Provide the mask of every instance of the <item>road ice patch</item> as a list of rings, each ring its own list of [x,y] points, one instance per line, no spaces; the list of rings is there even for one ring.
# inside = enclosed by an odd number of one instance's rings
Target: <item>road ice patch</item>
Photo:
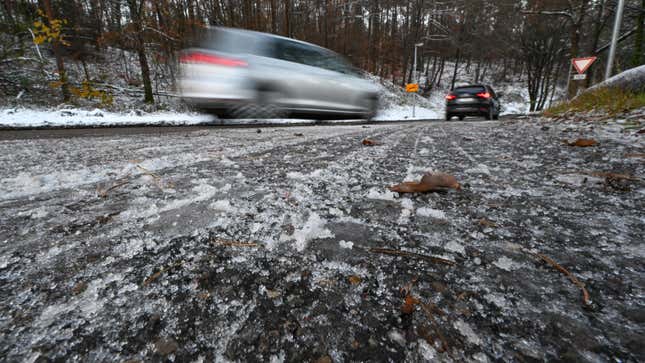
[[[366,196],[368,199],[379,200],[394,201],[395,199],[396,194],[395,193],[388,190],[387,191],[383,191],[376,188],[371,188]]]
[[[505,256],[502,256],[492,264],[499,268],[508,271],[512,271],[518,269],[522,267],[522,265],[509,258]]]
[[[331,238],[335,236],[329,229],[325,228],[326,224],[326,221],[322,219],[317,213],[311,213],[306,221],[301,228],[295,230],[293,236],[297,250],[301,252],[306,248],[307,244],[310,240],[324,238]]]
[[[416,213],[418,216],[435,218],[436,219],[441,219],[445,220],[446,219],[446,215],[444,211],[430,208],[426,207],[422,207],[417,209]]]

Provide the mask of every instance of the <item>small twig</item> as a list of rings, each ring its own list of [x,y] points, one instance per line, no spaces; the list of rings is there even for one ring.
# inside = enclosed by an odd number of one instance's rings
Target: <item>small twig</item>
[[[544,261],[568,277],[570,281],[582,290],[583,298],[583,303],[587,306],[591,305],[591,301],[587,290],[584,283],[577,279],[572,273],[549,257],[541,253],[536,253],[523,249],[523,251],[527,253]]]
[[[234,241],[219,239],[214,239],[216,240],[211,240],[211,242],[217,245],[219,245],[231,247],[247,247],[252,248],[259,247],[260,245],[256,243],[250,242],[242,242]]]
[[[441,258],[432,256],[425,255],[404,251],[391,249],[379,248],[368,248],[368,252],[377,253],[396,256],[408,257],[422,259],[430,261],[436,263],[440,263],[452,266],[456,264],[456,262]]]
[[[183,265],[184,261],[180,261],[173,264],[163,268],[153,274],[144,280],[143,285],[143,286],[147,286],[151,283],[158,279],[162,274],[176,267]]]
[[[103,190],[100,189],[97,191],[100,197],[105,198],[106,198],[109,192],[113,190],[129,183],[130,182],[129,180],[125,180],[125,181],[118,183],[115,184],[108,188],[109,189]]]
[[[38,43],[36,43],[35,36],[33,32],[29,27],[28,30],[32,37],[35,47],[37,53],[41,61],[43,60],[43,57],[40,51]]]
[[[164,188],[162,178],[157,174],[156,174],[149,170],[139,165],[135,165],[143,172],[143,174],[151,177],[154,179],[155,183],[159,189],[163,190]],[[174,184],[170,183],[167,183],[166,187],[172,188]]]
[[[161,177],[160,176],[145,168],[139,165],[136,165],[136,167],[143,171],[143,174],[146,175],[153,177],[155,179],[161,179]]]

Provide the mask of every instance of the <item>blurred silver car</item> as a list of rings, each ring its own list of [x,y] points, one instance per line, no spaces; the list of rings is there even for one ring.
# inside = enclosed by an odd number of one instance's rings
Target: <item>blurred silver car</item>
[[[258,117],[269,118],[293,116],[322,118],[331,117],[357,117],[370,119],[376,112],[378,105],[378,89],[374,83],[360,77],[356,70],[337,54],[324,48],[308,43],[270,34],[237,29],[217,27],[210,30],[198,47],[184,50],[180,57],[180,76],[178,87],[184,100],[188,103],[223,118],[241,118]]]

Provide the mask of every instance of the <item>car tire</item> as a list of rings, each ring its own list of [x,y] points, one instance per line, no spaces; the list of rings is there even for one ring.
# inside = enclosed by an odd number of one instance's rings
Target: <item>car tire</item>
[[[366,99],[366,103],[368,111],[368,112],[363,115],[363,117],[366,121],[367,122],[372,122],[374,118],[377,115],[378,111],[378,100],[372,97],[370,97]]]
[[[494,116],[494,112],[492,107],[489,107],[487,114],[485,116],[485,120],[492,120]]]
[[[452,119],[452,115],[450,114],[446,114],[445,119],[447,120],[445,121],[450,121]]]
[[[465,118],[465,116],[460,116],[458,117],[460,121],[463,121]]]
[[[499,120],[499,115],[500,117],[499,112],[497,115],[496,113],[493,117],[493,120]]]
[[[288,116],[288,113],[283,108],[276,104],[275,100],[280,99],[280,93],[276,91],[266,88],[260,88],[257,92],[256,101],[246,104],[238,106],[231,110],[231,112],[235,117],[244,119],[249,118],[268,118],[272,119],[279,118],[284,118]]]

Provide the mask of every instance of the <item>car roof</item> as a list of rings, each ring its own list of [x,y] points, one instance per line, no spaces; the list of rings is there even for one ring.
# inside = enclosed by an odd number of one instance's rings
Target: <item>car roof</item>
[[[468,85],[463,85],[455,87],[455,89],[461,88],[474,87],[482,87],[487,88],[485,87],[492,88],[490,86],[482,84],[472,84]]]
[[[262,32],[244,29],[238,28],[227,27],[217,26],[212,27],[208,27],[208,30],[222,30],[226,32],[246,34],[255,36],[260,37],[278,39],[299,43],[305,45],[319,49],[328,52],[336,53],[328,49],[308,42],[307,42],[283,36]]]

